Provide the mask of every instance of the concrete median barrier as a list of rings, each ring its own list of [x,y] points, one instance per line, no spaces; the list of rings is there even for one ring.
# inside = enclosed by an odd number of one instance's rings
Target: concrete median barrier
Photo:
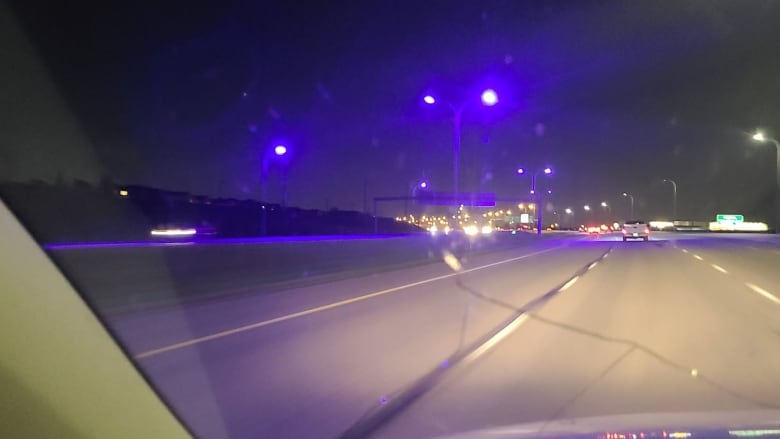
[[[440,261],[444,249],[458,256],[508,249],[529,244],[539,239],[531,234],[495,233],[487,236],[467,237],[462,235],[432,236],[426,234],[374,237],[327,237],[280,240],[232,240],[228,242],[194,243],[142,244],[127,246],[50,246],[47,252],[92,305],[105,314],[128,312],[238,294],[259,293],[406,267]]]

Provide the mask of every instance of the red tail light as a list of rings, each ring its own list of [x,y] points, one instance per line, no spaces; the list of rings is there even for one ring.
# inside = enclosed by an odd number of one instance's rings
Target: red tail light
[[[650,232],[651,231],[647,228],[645,228],[645,233],[649,234]]]

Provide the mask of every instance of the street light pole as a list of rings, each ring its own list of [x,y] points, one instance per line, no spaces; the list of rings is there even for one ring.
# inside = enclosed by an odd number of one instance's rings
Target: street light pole
[[[674,180],[668,179],[664,179],[663,182],[667,182],[671,184],[672,184],[673,190],[673,209],[672,222],[674,225],[674,223],[677,219],[677,184]]]
[[[461,145],[462,115],[465,108],[465,104],[463,104],[458,107],[451,107],[453,111],[453,155],[454,153],[453,162],[453,198],[456,205],[460,204],[458,200],[459,188],[459,161]]]
[[[531,175],[531,191],[532,201],[536,206],[535,210],[537,226],[537,235],[542,236],[543,220],[543,209],[541,205],[544,201],[542,196],[537,197],[536,179],[539,173],[542,173],[549,176],[553,173],[552,167],[548,166]],[[517,173],[521,175],[525,174],[526,170],[523,168],[518,168]]]
[[[774,144],[776,149],[776,170],[775,168],[776,179],[774,207],[775,207],[774,230],[776,234],[780,234],[780,142],[773,138],[765,137],[761,131],[755,133],[752,137],[753,140],[764,143],[769,142]]]
[[[460,204],[458,199],[459,189],[459,167],[461,143],[461,135],[463,114],[471,101],[468,100],[458,105],[454,105],[447,101],[443,101],[453,113],[453,200],[456,206]],[[491,107],[495,105],[499,102],[498,96],[493,89],[485,89],[480,96],[481,101],[484,106]],[[429,94],[423,97],[423,102],[428,105],[433,105],[437,103],[437,98]]]
[[[261,165],[261,180],[262,194],[261,207],[262,211],[261,228],[261,233],[263,236],[267,235],[267,230],[268,202],[267,197],[268,175],[271,161],[273,158],[280,159],[284,157],[288,152],[287,146],[282,144],[278,144],[271,150],[267,150],[263,155],[263,159]],[[287,204],[287,169],[285,168],[282,175],[282,181],[283,191],[281,205],[284,208]]]
[[[629,197],[630,199],[631,204],[629,205],[631,206],[630,213],[630,217],[632,217],[628,219],[634,219],[634,196],[631,194],[624,192],[622,194],[623,197]]]
[[[608,218],[607,216],[607,221],[610,221],[611,219],[611,207],[606,201],[602,201],[600,206],[607,210]]]

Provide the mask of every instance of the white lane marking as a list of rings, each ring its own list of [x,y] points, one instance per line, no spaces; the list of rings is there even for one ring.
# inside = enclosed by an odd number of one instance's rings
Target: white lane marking
[[[711,264],[712,268],[713,268],[718,271],[725,274],[728,274],[727,270],[726,270],[720,266],[715,264]]]
[[[779,305],[780,305],[780,299],[779,299],[771,293],[758,286],[751,283],[746,282],[745,285],[752,290],[757,293],[763,296],[769,300]]]
[[[508,259],[464,270],[460,272],[443,275],[375,292],[317,307],[289,314],[275,318],[238,327],[233,329],[227,330],[154,349],[137,354],[133,358],[140,359],[150,357],[162,353],[179,349],[212,340],[274,324],[328,310],[391,293],[421,285],[453,277],[461,274],[480,270],[520,260],[562,248],[558,246]]]
[[[688,253],[688,250],[684,248],[682,248],[681,251],[685,253]]]
[[[527,314],[522,314],[511,322],[506,326],[468,355],[464,360],[469,361],[474,360],[493,347],[513,332],[528,319]]]
[[[562,286],[559,290],[559,292],[562,292],[566,290],[572,286],[579,278],[579,276],[577,276],[571,279]]]
[[[701,261],[704,259],[700,256],[696,254],[693,254],[693,257],[698,260]]]
[[[594,261],[596,262],[591,263],[588,268],[588,270],[590,270],[594,268],[598,263],[598,261]]]

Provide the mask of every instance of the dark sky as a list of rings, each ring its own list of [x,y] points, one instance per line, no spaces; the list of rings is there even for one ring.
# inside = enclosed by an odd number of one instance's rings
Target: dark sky
[[[578,207],[607,200],[619,209],[627,206],[622,191],[635,193],[639,212],[648,217],[670,213],[671,189],[660,180],[671,177],[679,183],[680,217],[708,218],[716,212],[737,212],[760,218],[770,213],[774,179],[773,150],[753,144],[745,133],[759,127],[780,132],[780,1],[543,1],[443,1],[317,2],[216,2],[211,5],[133,2],[121,5],[23,1],[11,8],[68,113],[94,148],[103,171],[119,182],[243,198],[259,196],[261,160],[269,147],[279,140],[291,146],[288,162],[271,165],[269,198],[279,200],[282,165],[288,170],[290,205],[363,209],[364,197],[408,194],[410,185],[425,177],[437,191],[452,187],[452,118],[445,106],[423,107],[420,99],[427,90],[455,102],[474,101],[464,118],[460,189],[514,197],[526,192],[530,181],[516,176],[515,167],[555,166],[556,175],[548,181],[555,192],[555,205]],[[486,87],[496,88],[501,102],[491,109],[478,106],[479,91]],[[54,153],[53,161],[72,153],[65,146]]]

